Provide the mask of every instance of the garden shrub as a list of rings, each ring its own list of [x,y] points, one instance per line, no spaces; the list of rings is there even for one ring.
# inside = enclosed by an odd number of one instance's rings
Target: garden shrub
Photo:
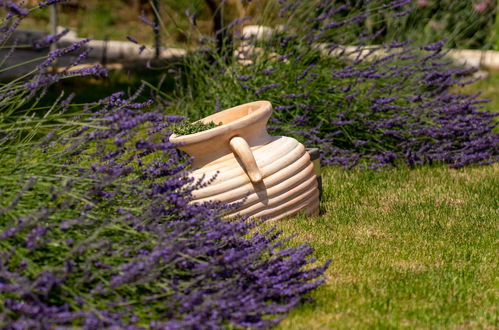
[[[370,45],[381,31],[368,31],[361,23],[367,19],[376,20],[388,10],[403,17],[410,12],[407,7],[412,1],[392,1],[388,7],[385,1],[348,2],[318,1],[312,7],[310,2],[282,0],[278,12],[284,28],[267,40],[244,40],[245,45],[255,50],[247,53],[244,62],[219,56],[211,50],[209,57],[199,51],[185,58],[183,67],[172,69],[179,83],[176,93],[168,100],[171,106],[164,109],[177,113],[184,113],[193,118],[203,117],[221,109],[260,99],[267,99],[274,104],[271,132],[294,136],[310,147],[320,147],[322,164],[349,167],[376,168],[389,165],[411,165],[443,163],[456,167],[472,164],[485,164],[498,160],[499,135],[494,132],[496,114],[481,110],[484,101],[477,95],[465,95],[454,92],[452,88],[473,82],[473,69],[459,67],[446,58],[445,40],[421,46],[403,40],[376,46]]]
[[[0,327],[7,329],[77,327],[88,329],[105,328],[266,328],[279,322],[279,318],[302,301],[302,295],[324,282],[323,274],[328,264],[317,266],[308,245],[288,247],[275,229],[258,231],[259,223],[241,219],[227,221],[220,218],[230,206],[218,204],[191,204],[191,191],[210,181],[194,182],[188,176],[189,160],[179,154],[168,140],[172,125],[183,119],[178,116],[166,116],[152,110],[152,101],[137,103],[138,93],[128,98],[120,91],[98,102],[84,106],[71,104],[72,96],[62,97],[49,108],[37,106],[47,87],[60,79],[78,75],[105,75],[105,70],[99,67],[56,74],[45,71],[60,55],[79,50],[84,41],[64,49],[52,51],[32,74],[0,85],[0,183]],[[9,34],[27,12],[10,1],[0,3],[10,11],[1,30]]]

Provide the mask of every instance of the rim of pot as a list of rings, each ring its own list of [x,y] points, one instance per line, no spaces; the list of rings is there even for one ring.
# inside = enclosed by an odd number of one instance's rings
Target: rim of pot
[[[248,108],[254,108],[252,112],[242,116],[241,118],[225,123],[219,126],[197,133],[185,135],[180,135],[172,134],[170,137],[170,142],[175,143],[181,143],[182,145],[202,142],[214,137],[227,134],[231,131],[240,129],[247,127],[264,119],[272,114],[272,105],[269,101],[261,100],[243,104],[224,110],[198,120],[202,122],[208,123],[217,117],[222,116],[226,113],[233,112],[245,107]]]

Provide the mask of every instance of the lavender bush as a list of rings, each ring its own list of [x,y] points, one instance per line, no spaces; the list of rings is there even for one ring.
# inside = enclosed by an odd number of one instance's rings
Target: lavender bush
[[[304,269],[310,262],[311,248],[305,245],[294,248],[279,248],[283,242],[278,239],[279,233],[272,230],[249,234],[258,224],[241,220],[229,222],[220,219],[221,205],[190,205],[190,192],[183,187],[190,182],[184,170],[188,163],[185,159],[180,159],[167,140],[168,124],[179,119],[148,112],[137,114],[135,104],[124,105],[124,100],[114,97],[107,105],[121,104],[120,109],[106,111],[101,125],[107,129],[87,130],[79,137],[68,138],[69,149],[64,150],[67,166],[53,169],[51,175],[69,177],[79,171],[79,178],[50,186],[44,194],[37,185],[36,177],[32,176],[6,207],[2,208],[0,242],[2,246],[0,280],[0,293],[3,303],[0,321],[6,328],[49,327],[60,325],[81,325],[89,329],[112,326],[124,327],[181,328],[200,326],[214,329],[223,325],[264,328],[277,323],[279,319],[270,316],[285,314],[301,300],[301,295],[320,285],[325,266]],[[137,127],[146,124],[147,136],[155,135],[157,139],[134,139],[134,129],[139,136],[144,132]],[[27,201],[34,204],[26,208]]]
[[[309,246],[287,247],[276,230],[258,231],[259,222],[222,220],[221,215],[230,206],[214,204],[190,204],[191,190],[210,181],[194,182],[188,177],[189,160],[178,154],[168,140],[172,124],[182,120],[177,116],[165,116],[155,111],[152,102],[136,103],[138,93],[129,97],[119,92],[77,111],[71,103],[72,96],[62,97],[48,109],[36,106],[47,87],[57,80],[74,75],[66,71],[58,75],[46,72],[50,61],[70,51],[76,51],[82,44],[75,44],[68,48],[52,52],[36,71],[26,76],[1,85],[0,122],[0,327],[7,329],[74,327],[92,329],[108,327],[137,329],[146,328],[266,328],[279,322],[279,318],[300,302],[303,295],[323,282],[322,276],[327,265],[313,266],[312,250]],[[0,2],[10,13],[3,31],[11,31],[10,26],[27,12],[10,2]],[[106,71],[96,68],[77,73],[103,75]]]
[[[184,113],[197,118],[221,109],[257,99],[269,99],[274,105],[273,133],[295,136],[308,146],[320,148],[322,164],[329,165],[376,168],[389,165],[411,165],[443,163],[456,167],[472,164],[485,164],[498,160],[499,135],[493,131],[495,114],[482,110],[479,95],[463,95],[453,91],[453,87],[473,82],[472,69],[456,66],[445,57],[444,41],[426,45],[416,45],[409,41],[393,42],[376,46],[370,44],[382,31],[370,31],[365,28],[366,20],[375,21],[388,10],[398,19],[411,12],[411,1],[369,1],[352,3],[325,0],[310,2],[282,0],[276,11],[280,17],[284,32],[276,33],[266,41],[244,40],[248,50],[233,61],[211,55],[208,62],[203,54],[195,54],[185,59],[185,66],[175,71],[180,81],[177,93],[169,101],[173,104],[170,111]]]

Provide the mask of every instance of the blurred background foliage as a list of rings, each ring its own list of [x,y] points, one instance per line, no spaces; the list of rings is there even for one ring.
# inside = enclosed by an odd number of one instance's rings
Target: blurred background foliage
[[[96,39],[126,40],[126,35],[131,35],[145,44],[151,44],[154,38],[150,27],[141,22],[139,17],[143,12],[152,22],[153,12],[151,2],[147,0],[88,0],[84,1],[70,1],[58,4],[59,25],[73,29],[80,36],[89,36]],[[211,13],[202,0],[163,0],[159,3],[165,29],[162,33],[162,42],[168,46],[180,46],[184,47],[193,43],[194,39],[188,35],[196,30],[208,35],[212,29]],[[21,28],[36,29],[48,31],[50,18],[48,9],[37,11],[23,22]],[[186,14],[187,8],[191,12],[197,12],[197,29],[193,29]]]
[[[402,17],[396,17],[393,11],[382,11],[383,16],[376,16],[376,21],[371,17],[359,23],[358,29],[349,28],[346,32],[351,35],[330,36],[331,41],[355,43],[359,36],[358,32],[363,30],[382,31],[373,42],[381,44],[395,40],[411,40],[416,44],[423,45],[445,39],[447,48],[466,48],[499,50],[499,39],[498,0],[412,0],[411,6],[412,12]],[[149,21],[153,21],[154,13],[151,0],[69,0],[58,4],[58,25],[71,28],[80,37],[91,37],[95,39],[127,41],[126,35],[132,36],[142,44],[152,45],[154,40],[153,28],[141,22],[140,15],[145,16]],[[179,47],[193,50],[215,41],[213,15],[207,3],[220,0],[159,0],[161,21],[161,44],[165,47]],[[94,101],[115,90],[134,91],[144,80],[156,86],[163,78],[162,90],[166,92],[174,90],[173,77],[162,70],[148,70],[142,62],[141,66],[119,71],[111,71],[110,79],[100,80],[86,78],[53,85],[48,92],[50,96],[44,101],[48,104],[64,90],[68,92],[78,91],[76,102]],[[278,0],[225,0],[225,6],[220,9],[223,15],[224,24],[229,24],[233,19],[249,17],[242,25],[261,24],[275,26],[284,22],[279,18],[275,5]],[[499,91],[497,83],[499,75],[493,72],[480,82],[466,87],[463,91],[472,93],[477,90],[483,90],[482,97],[494,99],[486,108],[499,109],[499,101],[495,96]],[[49,32],[50,11],[46,9],[34,10],[23,22],[20,28],[41,30]],[[36,6],[38,0],[27,0],[27,6]],[[351,0],[338,0],[333,3],[339,6]],[[318,11],[329,9],[316,7]]]
[[[498,49],[497,34],[498,27],[496,23],[498,5],[496,0],[414,0],[413,11],[407,15],[394,20],[386,14],[379,24],[383,24],[386,28],[386,32],[377,41],[381,42],[394,39],[412,40],[418,44],[429,44],[443,39],[447,40],[447,48]]]
[[[381,43],[393,40],[412,40],[417,44],[427,44],[447,38],[447,46],[452,48],[499,49],[497,13],[498,2],[494,0],[413,0],[411,5],[413,11],[403,17],[393,17],[393,12],[385,11],[385,15],[377,20],[368,19],[360,24],[372,30],[385,29],[374,42]],[[139,17],[142,12],[151,19],[153,14],[151,0],[70,0],[59,5],[59,25],[72,28],[81,36],[90,36],[96,39],[126,40],[125,35],[131,35],[144,43],[152,43],[153,36],[149,28],[140,21]],[[213,34],[212,13],[208,7],[209,0],[160,0],[160,11],[164,27],[162,41],[166,46],[196,46],[200,40]],[[222,11],[226,24],[234,19],[249,16],[253,17],[246,24],[261,22],[268,24],[279,24],[276,13],[271,14],[272,3],[278,0],[226,0]],[[34,13],[23,23],[23,27],[48,30],[49,22],[49,10],[41,10]],[[339,0],[334,3],[339,6],[348,0]],[[35,0],[29,0],[35,4]]]

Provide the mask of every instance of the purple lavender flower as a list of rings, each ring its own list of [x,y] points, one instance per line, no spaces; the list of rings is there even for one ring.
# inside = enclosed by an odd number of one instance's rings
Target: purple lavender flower
[[[132,36],[128,35],[126,35],[126,38],[133,43],[138,44],[138,43],[137,39]]]
[[[262,72],[266,75],[270,75],[274,73],[275,69],[273,68],[266,68],[262,69]]]
[[[246,82],[244,81],[248,81],[254,77],[251,75],[239,75],[237,78],[238,80]]]
[[[394,18],[397,18],[408,15],[409,13],[413,12],[414,9],[412,8],[408,8],[408,9],[398,12],[397,12],[394,14]]]
[[[306,77],[309,73],[315,66],[315,64],[311,64],[297,76],[296,80],[297,82]]]
[[[280,56],[277,60],[280,62],[285,61],[294,55],[292,54],[285,54],[287,55]]]
[[[56,59],[82,48],[85,44],[89,42],[91,40],[88,38],[75,42],[68,46],[64,48],[58,48],[50,52],[47,57],[38,67],[38,73],[42,72],[50,66]]]
[[[69,29],[65,28],[62,32],[55,34],[50,34],[41,39],[34,42],[34,47],[38,49],[47,47],[51,45],[52,44],[56,43],[65,35],[69,32]]]
[[[2,45],[10,38],[21,22],[21,18],[18,18],[13,21],[8,20],[8,23],[2,26],[0,26],[0,33],[1,31],[0,38],[0,45]]]
[[[238,83],[242,88],[248,90],[252,88],[248,85],[240,81],[238,81]]]
[[[442,40],[425,46],[422,48],[427,51],[440,51],[445,43],[445,40]]]
[[[39,1],[38,4],[40,8],[46,7],[47,6],[54,5],[58,3],[68,1],[66,0],[48,0],[44,1]]]
[[[102,77],[104,78],[108,76],[108,70],[104,68],[99,65],[95,65],[90,67],[79,69],[69,71],[64,77],[75,76],[87,76]]]
[[[140,21],[145,24],[150,26],[151,27],[155,30],[159,30],[160,27],[155,23],[149,20],[146,16],[145,12],[143,11],[142,11],[140,16],[139,17]]]
[[[272,89],[281,88],[283,85],[279,83],[275,83],[273,84],[269,84],[261,86],[255,93],[256,95],[260,95],[262,93]]]
[[[298,93],[293,93],[289,94],[286,94],[282,95],[282,98],[289,99],[306,98],[308,95],[304,93],[296,94]]]
[[[190,9],[186,9],[185,12],[185,14],[188,18],[190,22],[193,26],[196,26],[197,24],[197,16],[195,12],[193,13],[191,13]]]
[[[0,7],[5,7],[11,15],[16,15],[21,18],[26,16],[29,14],[29,10],[21,7],[19,5],[14,2],[10,0],[0,0]]]
[[[237,18],[235,19],[227,25],[227,29],[230,29],[236,26],[240,25],[246,21],[250,20],[253,17],[247,16],[245,17]]]

